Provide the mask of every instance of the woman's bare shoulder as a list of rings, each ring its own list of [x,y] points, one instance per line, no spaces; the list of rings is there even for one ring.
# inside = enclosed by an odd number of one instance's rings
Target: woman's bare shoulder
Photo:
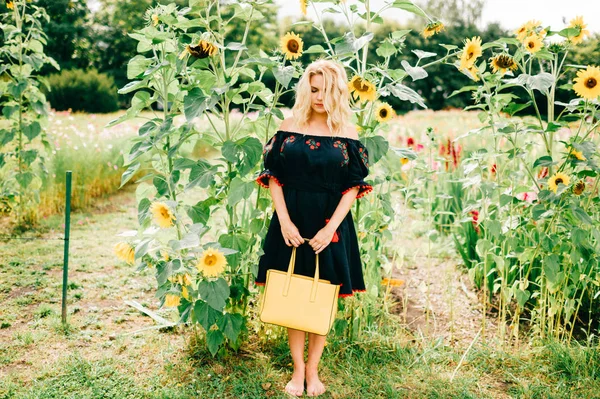
[[[345,131],[345,136],[349,138],[357,140],[359,139],[358,132],[356,126],[352,125],[348,127],[347,127]]]
[[[290,131],[295,131],[292,129],[294,129],[296,125],[295,121],[293,117],[288,117],[283,120],[279,127],[279,130]]]

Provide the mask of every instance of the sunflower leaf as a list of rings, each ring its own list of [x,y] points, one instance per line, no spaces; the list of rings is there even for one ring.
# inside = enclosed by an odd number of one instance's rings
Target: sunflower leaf
[[[428,18],[427,14],[419,7],[409,0],[396,0],[390,5],[393,7],[399,8],[412,13],[419,16],[426,18]]]
[[[244,320],[242,314],[232,313],[234,314],[225,313],[222,317],[217,320],[217,326],[224,334],[228,339],[234,342],[236,341],[242,329],[243,322]]]
[[[382,94],[386,92],[390,93],[399,99],[405,101],[409,101],[412,103],[416,103],[422,107],[427,108],[422,97],[416,92],[412,89],[402,84],[398,83],[399,84],[387,84],[382,92]]]
[[[543,72],[536,75],[528,77],[526,84],[529,89],[535,89],[543,93],[547,90],[553,85],[554,81],[554,77],[551,73]]]
[[[216,321],[220,313],[208,305],[205,301],[201,300],[197,300],[194,305],[194,309],[193,316],[196,322],[200,323],[207,332]]]
[[[283,67],[278,65],[276,68],[272,68],[272,72],[276,79],[281,85],[287,89],[292,79],[294,72],[294,66],[287,66]]]
[[[412,50],[412,51],[419,59],[423,59],[433,57],[437,55],[436,53],[419,50]]]
[[[212,281],[203,280],[198,287],[198,291],[201,297],[209,306],[218,311],[221,312],[225,306],[230,294],[230,289],[227,283],[224,279],[220,278],[218,280]]]
[[[585,210],[580,207],[576,205],[573,204],[570,206],[572,214],[580,221],[586,224],[591,225],[593,224],[593,221]]]
[[[548,167],[555,164],[557,162],[553,162],[552,157],[550,156],[543,156],[541,157],[540,157],[534,162],[533,167],[534,168],[538,166],[546,166]]]
[[[131,164],[126,171],[122,174],[120,187],[119,188],[123,187],[134,175],[137,172],[141,165],[139,162],[134,162],[136,163]]]
[[[224,340],[224,336],[222,332],[218,330],[209,330],[206,337],[208,349],[214,357],[218,351]]]
[[[546,276],[547,280],[551,283],[555,283],[560,270],[560,258],[555,254],[551,254],[546,256],[543,263],[543,270]]]
[[[429,75],[428,74],[424,68],[420,67],[412,67],[406,60],[402,60],[401,64],[405,70],[411,77],[413,81],[414,81],[425,78]]]

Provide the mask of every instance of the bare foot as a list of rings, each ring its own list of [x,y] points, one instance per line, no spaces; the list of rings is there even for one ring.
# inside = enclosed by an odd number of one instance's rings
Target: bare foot
[[[311,367],[307,366],[306,369],[307,394],[307,396],[318,396],[324,393],[326,389],[323,383],[319,379],[318,375],[318,371],[316,367]]]
[[[291,380],[287,384],[285,388],[285,392],[295,396],[303,396],[304,388],[305,368],[303,364],[301,367],[295,368]]]

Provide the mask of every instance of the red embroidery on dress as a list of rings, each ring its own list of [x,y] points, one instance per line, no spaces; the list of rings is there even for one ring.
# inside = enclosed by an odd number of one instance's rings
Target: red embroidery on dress
[[[337,141],[334,141],[333,146],[340,149],[344,157],[344,159],[341,164],[342,167],[349,163],[349,158],[347,148],[347,144],[339,140],[335,140]]]
[[[264,156],[269,153],[272,149],[274,143],[274,139],[275,137],[273,136],[264,147],[263,150],[263,156]]]
[[[337,242],[339,241],[339,237],[337,233],[337,230],[336,233],[335,231],[332,239],[331,242]],[[328,218],[324,221],[327,223],[329,223],[330,219]]]
[[[362,161],[364,165],[368,168],[369,167],[367,151],[366,148],[360,147],[359,149],[359,153]]]
[[[317,149],[319,148],[321,144],[320,142],[313,139],[307,139],[305,143],[308,144],[310,149],[313,150]]]
[[[294,142],[296,138],[294,135],[291,135],[289,136],[283,140],[282,144],[280,148],[280,152],[283,152],[284,148],[285,145],[289,142]]]

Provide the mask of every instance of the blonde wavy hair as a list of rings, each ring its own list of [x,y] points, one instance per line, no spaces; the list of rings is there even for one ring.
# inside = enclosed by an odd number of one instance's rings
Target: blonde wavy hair
[[[342,136],[346,127],[351,125],[351,119],[352,113],[349,102],[350,98],[347,75],[344,66],[331,60],[320,59],[313,62],[307,66],[296,87],[295,105],[292,108],[293,117],[297,127],[303,130],[308,128],[308,121],[312,113],[311,102],[311,88],[310,79],[315,75],[322,75],[324,83],[323,92],[323,105],[328,114],[327,123],[331,131],[333,136]]]

